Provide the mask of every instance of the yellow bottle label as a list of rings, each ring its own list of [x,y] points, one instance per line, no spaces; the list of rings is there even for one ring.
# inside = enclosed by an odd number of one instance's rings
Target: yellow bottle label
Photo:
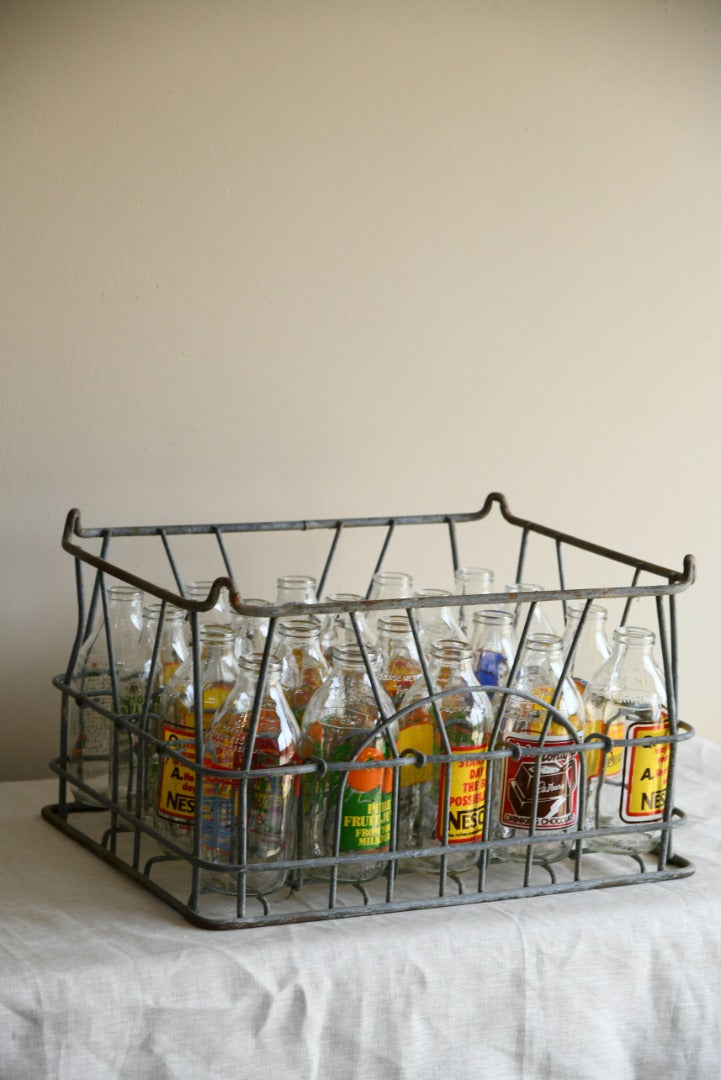
[[[397,744],[399,755],[405,750],[412,749],[430,756],[434,751],[434,725],[429,721],[424,721],[411,724],[401,730],[397,738]],[[430,763],[421,767],[410,765],[404,766],[400,772],[400,788],[406,788],[414,784],[430,781],[432,774],[432,767]]]
[[[436,829],[437,839],[442,842],[443,836],[443,817],[445,801],[445,782],[450,767],[450,795],[448,841],[452,844],[482,840],[485,809],[487,761],[467,759],[450,765],[442,765],[440,772],[439,798]],[[489,748],[487,739],[481,746],[453,746],[453,752],[485,751]]]
[[[170,757],[163,757],[157,792],[157,812],[163,818],[176,822],[191,823],[194,818],[196,777],[193,769]],[[171,749],[181,752],[190,761],[195,761],[195,748],[191,731],[186,727],[178,727],[164,722],[161,731],[161,738],[168,743]]]
[[[584,739],[587,740],[591,734],[605,734],[612,740],[624,739],[624,723],[620,720],[610,721],[606,726],[601,719],[595,720],[590,719],[586,721]],[[603,769],[604,752],[598,742],[599,749],[589,751],[585,756],[587,780],[600,776]],[[614,746],[606,756],[605,778],[617,777],[621,770],[623,755],[623,747]]]
[[[666,800],[669,765],[670,744],[664,743],[648,747],[632,746],[626,748],[624,774],[623,798],[620,815],[622,820],[629,823],[640,821],[658,820],[662,818]],[[660,722],[631,724],[628,729],[628,738],[633,739],[668,735],[668,725],[665,716]]]
[[[164,819],[191,824],[194,818],[196,777],[194,770],[169,757],[164,757],[162,761],[157,791],[157,812]],[[161,729],[161,738],[190,761],[195,761],[195,750],[194,737],[195,723],[194,712],[190,709],[177,716],[175,725],[164,720]],[[202,710],[203,732],[207,732],[213,718],[228,696],[233,685],[229,683],[213,683],[202,689]]]

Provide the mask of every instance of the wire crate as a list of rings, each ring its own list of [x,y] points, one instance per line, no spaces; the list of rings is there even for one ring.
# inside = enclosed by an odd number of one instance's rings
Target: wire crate
[[[479,511],[466,513],[201,525],[83,528],[77,509],[67,515],[61,546],[74,558],[78,610],[77,629],[67,670],[52,681],[62,694],[60,750],[49,766],[59,777],[58,803],[42,808],[44,818],[201,927],[220,930],[482,902],[672,879],[693,873],[692,863],[674,852],[673,833],[685,820],[673,800],[677,744],[693,736],[693,729],[678,718],[678,660],[676,595],[694,583],[694,557],[686,555],[681,571],[662,567],[512,515],[502,494],[491,493]],[[446,739],[430,754],[394,750],[382,763],[390,775],[390,836],[382,854],[383,872],[373,881],[346,882],[348,862],[359,866],[380,855],[340,850],[340,818],[343,788],[364,759],[330,763],[311,758],[266,771],[251,766],[262,695],[256,692],[243,770],[221,773],[204,763],[200,684],[199,620],[225,595],[234,614],[269,619],[259,678],[261,688],[267,678],[278,622],[299,615],[345,614],[352,625],[381,716],[376,733],[386,733],[419,702],[388,715],[383,707],[373,660],[359,629],[359,618],[381,611],[406,615],[416,643],[428,695],[424,699],[441,728],[439,707],[449,690],[434,692],[419,639],[419,609],[433,607],[497,608],[512,603],[528,605],[508,683],[513,681],[537,605],[581,600],[586,602],[560,679],[570,672],[575,648],[592,601],[614,600],[624,608],[618,625],[625,625],[631,605],[641,600],[653,609],[667,700],[665,734],[614,741],[602,733],[580,738],[555,705],[506,687],[477,687],[498,695],[494,731],[487,746],[460,754],[451,752]],[[148,695],[136,713],[123,713],[82,694],[72,684],[79,652],[102,610],[109,656],[114,656],[106,593],[112,581],[133,586],[161,603],[154,661],[167,604],[186,611],[194,665],[195,717],[193,753],[181,755],[152,734],[154,720]],[[447,535],[446,569],[459,569],[461,544],[493,518],[505,529],[505,550],[516,549],[515,580],[523,583],[531,538],[552,552],[557,585],[537,591],[516,588],[486,593],[356,601],[322,599],[341,546],[357,530],[364,530],[373,552],[369,577],[384,567],[393,539],[403,530],[420,537],[419,528]],[[194,773],[196,789],[219,777],[238,785],[236,860],[224,868],[234,880],[231,896],[206,889],[207,874],[215,865],[202,857],[202,798],[195,798],[191,852],[162,836],[143,810],[143,764],[139,764],[131,797],[119,799],[117,770],[110,768],[108,792],[89,786],[74,769],[68,742],[68,715],[73,702],[95,713],[107,727],[109,746],[117,751],[119,737],[130,738],[141,763],[148,752],[176,759]],[[255,896],[248,887],[248,875],[263,869],[247,856],[247,790],[262,775],[288,774],[300,788],[330,770],[339,775],[332,855],[319,859],[289,858],[272,866],[287,873],[287,886],[267,896]],[[603,855],[587,849],[594,837],[637,832],[649,825],[589,826],[585,811],[587,754],[666,745],[669,771],[662,817],[652,823],[658,840],[652,854]],[[409,766],[447,768],[465,759],[485,769],[485,799],[482,830],[467,846],[477,853],[470,871],[454,872],[448,827],[450,784],[446,785],[440,847],[404,849],[399,845],[398,814],[401,771]],[[265,544],[280,533],[292,541],[299,533],[312,534],[322,543],[316,604],[276,603],[264,608],[242,598],[242,577],[235,575],[228,547],[252,536]],[[573,741],[579,769],[579,808],[567,858],[552,863],[539,854],[547,837],[537,828],[541,769],[554,747],[545,741],[551,723],[562,725]],[[493,799],[506,761],[526,759],[533,791],[531,824],[523,841],[492,837]],[[180,537],[209,537],[224,569],[200,600],[186,597],[177,549]],[[504,740],[502,719],[506,702],[514,696],[527,698],[545,711],[544,730],[537,747],[520,750]],[[126,551],[160,543],[170,588],[144,578],[133,568],[108,561],[110,546],[121,541]],[[567,581],[569,556],[592,560],[606,585],[573,588]],[[406,867],[431,854],[438,871],[416,873]],[[523,857],[515,863],[498,857],[509,844],[523,845]],[[474,534],[465,562],[478,562],[484,542]],[[116,676],[111,662],[112,701],[118,702]],[[73,789],[87,797],[83,803],[72,798]],[[316,880],[322,866],[327,880]]]

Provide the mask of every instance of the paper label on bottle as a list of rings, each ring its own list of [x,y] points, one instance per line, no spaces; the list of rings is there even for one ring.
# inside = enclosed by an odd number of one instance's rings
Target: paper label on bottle
[[[588,719],[585,726],[585,736],[586,740],[592,734],[606,734],[611,740],[619,740],[625,737],[623,720],[612,720],[606,726],[601,719],[595,720]],[[604,755],[602,744],[597,743],[598,749],[590,750],[585,756],[587,780],[600,776],[603,771]],[[621,771],[623,756],[623,747],[615,746],[605,755],[605,771],[604,775],[606,779],[617,777]]]
[[[482,650],[478,658],[475,675],[482,686],[501,686],[505,685],[510,665],[506,656],[499,652],[490,650]]]
[[[292,820],[290,810],[296,789],[295,778],[289,775],[269,777],[258,777],[247,781],[247,830],[249,842],[256,852],[266,857],[279,853],[287,843],[289,824]],[[203,785],[204,840],[221,858],[230,859],[238,826],[241,783],[239,779],[219,779],[208,775]],[[256,745],[251,767],[255,769],[295,763],[295,754],[281,754],[275,741],[259,739]],[[235,752],[223,759],[221,754],[216,759],[206,755],[205,765],[217,769],[241,769]]]
[[[537,832],[571,828],[577,822],[579,795],[579,753],[564,752],[575,745],[573,741],[561,736],[547,735],[544,746],[548,753],[541,757],[522,757],[517,761],[511,758],[504,760],[501,801],[499,818],[502,826],[530,830],[537,768],[540,772],[536,826]],[[539,746],[539,738],[526,734],[522,735],[510,734],[506,739],[507,744],[518,746],[521,750]]]
[[[343,796],[340,837],[340,850],[346,852],[386,850],[390,841],[392,800],[391,795],[393,769],[375,767],[366,769],[349,771]],[[367,747],[358,756],[357,761],[384,761],[384,754],[372,747]]]
[[[625,748],[624,781],[622,792],[621,819],[628,823],[661,819],[665,808],[668,780],[670,743],[663,743],[650,746],[630,746]],[[669,734],[665,713],[663,719],[655,723],[637,723],[629,725],[627,737],[631,739],[663,736]]]
[[[164,819],[188,824],[193,822],[195,807],[196,776],[193,769],[166,755],[162,760],[157,791],[157,813]],[[163,721],[161,729],[161,739],[169,744],[170,748],[182,753],[184,757],[191,761],[195,761],[195,747],[191,731],[186,727],[178,727]]]
[[[469,759],[442,765],[440,769],[439,797],[436,827],[436,838],[442,842],[443,838],[443,819],[445,800],[445,786],[447,777],[450,769],[450,788],[448,842],[452,844],[481,840],[483,836],[486,790],[487,761]],[[481,746],[453,746],[453,752],[463,752],[484,751],[488,749],[487,739]]]
[[[434,751],[434,724],[429,720],[409,724],[399,732],[397,739],[397,746],[399,755],[406,750],[412,749],[431,756]],[[414,784],[424,783],[430,781],[432,774],[432,765],[429,763],[420,767],[413,765],[406,765],[400,769],[400,788],[406,788]]]

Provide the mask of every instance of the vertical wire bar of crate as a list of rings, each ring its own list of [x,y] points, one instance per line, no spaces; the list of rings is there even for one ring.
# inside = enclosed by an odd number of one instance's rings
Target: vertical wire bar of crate
[[[571,668],[575,646],[582,630],[591,602],[590,597],[586,603],[574,637],[574,648],[567,653],[550,702],[551,707],[557,708],[564,683]],[[528,835],[535,835],[537,824],[537,814],[540,791],[541,767],[543,755],[536,758],[536,766],[534,776],[533,802],[531,818],[531,831]],[[543,746],[552,721],[550,710],[548,708],[539,741],[539,745]],[[533,845],[529,844],[527,848],[525,885],[528,886],[533,858]],[[580,877],[581,857],[581,843],[575,841],[575,869],[576,881]],[[582,810],[585,810],[585,799],[580,797],[577,804],[577,812],[576,831],[582,827]],[[580,781],[582,785],[585,778],[585,764],[582,754],[578,754],[578,766],[580,774]],[[564,833],[570,831],[564,828]]]
[[[593,600],[589,597],[586,601],[562,668],[558,683],[551,704],[556,705],[561,692],[561,688],[566,678],[570,679],[577,646]],[[584,827],[585,819],[586,789],[586,753],[578,753],[579,785],[577,831]],[[580,880],[582,865],[582,842],[577,839],[574,844],[574,880]],[[580,703],[583,704],[579,694]]]
[[[511,690],[515,684],[531,622],[535,608],[535,602],[532,602],[527,613],[524,625],[518,643],[507,681],[507,687]],[[491,750],[496,750],[501,733],[504,729],[503,724],[507,707],[507,703],[513,694],[509,693],[502,696],[496,716],[490,743]],[[499,812],[500,810],[500,803],[503,798],[503,780],[507,767],[505,758],[499,777]],[[481,882],[479,878],[479,892]]]
[[[522,533],[516,571],[515,582],[523,582],[523,574],[528,537],[530,529],[530,524],[526,522],[522,527]]]
[[[100,585],[106,638],[113,710],[115,717],[109,745],[110,763],[110,788],[111,810],[110,833],[110,852],[115,854],[117,846],[117,818],[118,784],[119,731],[117,721],[120,711],[119,691],[111,623],[109,612],[105,577],[103,573]]]
[[[89,637],[92,629],[98,603],[100,599],[101,581],[102,570],[97,570],[95,578],[91,600],[87,615],[87,619],[84,630],[83,641]],[[101,532],[102,538],[102,542],[99,557],[102,561],[106,559],[111,537],[111,530],[106,529]]]
[[[676,597],[675,593],[670,593],[668,598],[670,619],[671,654],[672,674],[673,684],[675,688],[676,718],[678,724],[679,694],[679,679],[678,675],[679,667],[676,609]],[[671,858],[673,853],[673,832],[669,829],[668,838],[667,858]],[[673,782],[674,770],[672,777],[672,789],[667,796],[673,810]]]
[[[198,765],[204,761],[203,707],[203,690],[201,682],[201,663],[200,630],[198,611],[190,610],[192,664],[193,669],[194,751],[194,777],[195,799],[193,823],[193,858],[191,862],[191,888],[188,906],[194,912],[199,911],[200,883],[200,872],[199,863],[201,848],[202,810],[202,774],[198,772]]]
[[[626,625],[632,602],[635,598],[630,595],[627,599],[623,609],[621,620],[619,624],[621,627]],[[635,588],[637,586],[641,571],[641,567],[637,566],[632,577],[631,588]]]
[[[538,804],[539,800],[541,767],[542,756],[538,756],[536,760],[530,817],[528,833],[529,840],[536,835]],[[524,888],[529,886],[534,857],[534,847],[533,843],[527,843],[526,848],[524,878]],[[530,603],[517,653],[522,653],[537,604],[535,600]],[[546,719],[539,737],[539,745],[544,746],[545,735],[550,719],[550,714],[547,710]]]
[[[454,575],[459,566],[459,560],[457,538],[457,534],[455,522],[450,516],[447,520],[451,550],[452,564]]]
[[[382,722],[387,721],[392,714],[388,714],[382,699],[381,690],[366,644],[360,632],[356,612],[350,611],[350,617],[372,690],[378,712]],[[397,783],[394,775],[392,795],[390,848],[393,852],[397,845],[397,814]],[[390,728],[384,727],[384,737],[390,745],[393,758],[398,758],[397,743]],[[395,875],[395,868],[392,864],[387,879],[387,897],[388,901],[392,900]],[[381,794],[383,790],[383,784],[381,780]],[[339,855],[338,851],[334,850],[334,855]],[[393,808],[395,800],[395,814]],[[337,876],[337,867],[334,868]],[[398,770],[394,769],[396,775]]]
[[[158,623],[148,672],[141,716],[138,721],[142,731],[147,734],[150,706],[158,661],[167,603],[164,598],[160,604]],[[137,762],[137,774],[135,798],[135,815],[141,819],[145,816],[146,807],[149,803],[149,792],[146,792],[147,778],[147,763],[151,752],[149,743],[141,737],[138,743]],[[135,825],[133,848],[133,867],[138,870],[140,859],[140,847],[142,831]]]
[[[365,597],[368,600],[373,587],[373,578],[381,569],[389,545],[395,529],[395,519],[391,519],[375,566]]]
[[[246,773],[251,769],[267,676],[271,658],[276,621],[276,616],[269,618],[268,632],[263,652],[256,685],[243,758],[243,769]],[[244,776],[240,783],[238,820],[237,825],[237,839],[238,849],[236,861],[242,868],[238,876],[237,903],[237,918],[245,918],[247,908],[247,874],[245,869],[248,861],[248,777]]]
[[[335,528],[333,537],[323,570],[318,583],[316,594],[316,599],[320,599],[325,588],[325,584],[333,561],[342,530],[342,524],[340,521]]]
[[[181,576],[178,570],[177,564],[170,545],[166,531],[161,528],[159,534],[175,581],[181,597],[185,598],[185,592]]]
[[[676,690],[673,681],[673,675],[663,605],[663,594],[656,596],[656,602],[659,637],[663,662],[667,701],[667,734],[677,735]],[[675,770],[677,745],[673,741],[666,744],[667,762],[666,795],[662,818],[666,826],[670,824],[673,807],[673,782]],[[664,870],[668,858],[670,838],[670,827],[662,830],[659,846],[658,861],[658,870]]]
[[[231,564],[223,538],[220,526],[214,524],[213,530],[220,552],[223,563],[228,577],[234,580],[234,576]]]
[[[562,549],[562,544],[560,539],[556,539],[555,543],[557,564],[560,589],[565,590],[565,582]],[[566,602],[565,598],[561,600],[562,605],[564,624],[566,619]]]
[[[64,683],[69,684],[72,677],[77,659],[83,640],[85,617],[83,564],[76,556],[75,561],[75,569],[77,605],[77,622],[76,633],[64,677]],[[69,766],[68,741],[69,711],[69,699],[67,693],[63,691],[61,708],[60,755],[60,763],[63,770],[67,771]],[[64,818],[67,814],[67,780],[61,775],[59,783],[59,811]],[[79,709],[78,703],[74,701],[74,710]]]
[[[444,748],[444,753],[450,756],[451,749],[446,730],[440,703],[433,697],[434,689],[421,641],[419,629],[416,617],[412,609],[407,609],[415,642],[422,674],[425,683],[428,696],[431,697],[435,723]],[[442,843],[445,847],[448,843],[448,821],[450,790],[450,783],[445,785],[447,796],[444,801],[444,809],[442,817]],[[439,870],[439,897],[443,897],[445,893],[448,857],[446,851],[440,855]],[[440,811],[440,805],[436,809],[437,816]]]

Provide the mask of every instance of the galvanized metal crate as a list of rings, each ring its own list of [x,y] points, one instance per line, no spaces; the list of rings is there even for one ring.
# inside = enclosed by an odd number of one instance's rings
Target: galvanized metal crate
[[[420,908],[449,906],[672,879],[693,873],[692,863],[674,852],[673,834],[685,817],[673,802],[677,746],[694,732],[678,715],[678,657],[676,596],[694,581],[694,559],[687,555],[680,571],[663,567],[512,515],[502,494],[491,493],[480,510],[468,513],[225,524],[82,528],[78,510],[68,513],[61,546],[74,558],[78,606],[76,634],[67,670],[52,681],[62,694],[60,750],[49,766],[59,777],[58,802],[42,810],[45,819],[177,910],[193,923],[211,929],[231,929],[290,922],[314,921]],[[520,863],[497,861],[498,848],[519,842],[490,837],[490,795],[481,836],[470,845],[478,854],[473,870],[458,875],[448,869],[448,793],[440,848],[404,850],[398,844],[398,804],[401,769],[425,761],[448,766],[460,758],[442,752],[431,755],[398,754],[383,763],[393,773],[390,848],[383,856],[385,871],[377,880],[354,884],[341,882],[339,870],[350,859],[360,864],[379,855],[341,853],[336,819],[334,854],[319,861],[297,857],[273,865],[288,870],[288,888],[264,898],[249,894],[246,875],[258,868],[247,859],[246,822],[239,813],[237,863],[229,867],[236,884],[231,897],[203,889],[203,872],[213,867],[201,857],[201,799],[196,799],[193,851],[189,853],[162,836],[141,813],[142,765],[138,768],[136,800],[119,801],[117,771],[106,794],[87,785],[73,771],[68,745],[69,701],[83,697],[71,685],[79,650],[94,622],[99,603],[107,613],[107,589],[113,581],[132,585],[163,604],[187,611],[195,670],[195,702],[199,702],[199,619],[226,591],[234,613],[270,618],[260,678],[266,679],[277,621],[300,614],[347,613],[355,629],[371,684],[378,696],[378,680],[358,626],[358,616],[379,610],[405,613],[419,647],[418,610],[427,607],[496,606],[514,601],[528,605],[510,685],[538,603],[585,600],[584,613],[563,669],[567,674],[589,605],[596,599],[615,599],[624,605],[619,623],[626,623],[630,605],[640,599],[653,609],[669,708],[666,735],[621,742],[622,747],[668,745],[668,780],[662,820],[653,823],[659,841],[652,855],[602,855],[588,851],[585,844],[602,830],[584,827],[585,763],[588,752],[611,749],[606,735],[576,745],[581,771],[581,803],[569,858],[550,864],[535,854],[544,837],[535,830],[541,763],[553,750],[543,743],[524,753],[535,769],[533,817]],[[552,546],[558,585],[541,591],[498,591],[474,595],[333,602],[321,599],[341,543],[356,530],[367,530],[377,547],[372,572],[382,569],[397,531],[429,527],[447,534],[450,569],[458,569],[465,528],[487,522],[494,507],[518,550],[514,580],[523,582],[530,542]],[[276,604],[264,609],[244,601],[229,553],[229,539],[254,534],[257,538],[302,533],[325,537],[316,604]],[[226,573],[215,578],[205,599],[186,599],[176,547],[178,537],[211,537]],[[174,587],[164,587],[109,559],[110,546],[121,541],[135,545],[160,544]],[[136,715],[122,715],[86,697],[81,702],[106,720],[116,744],[121,734],[172,757],[176,752],[150,734],[148,697]],[[486,764],[486,791],[491,794],[504,762],[519,753],[502,739],[502,707],[488,748],[460,756]],[[566,581],[569,552],[595,560],[611,584],[573,588]],[[300,779],[336,769],[343,784],[360,763],[327,763],[311,759],[281,770]],[[220,775],[203,763],[203,727],[199,704],[195,716],[195,760],[181,759],[201,786],[204,777]],[[438,856],[438,873],[399,872],[399,865],[427,854]],[[245,806],[244,792],[263,770],[247,768],[222,775],[237,782]],[[260,709],[259,693],[252,715],[246,765],[250,763]],[[431,706],[452,690],[433,694],[425,660],[421,660]],[[552,703],[541,702],[549,722],[567,723]],[[313,873],[321,863],[329,868],[330,881],[313,881]],[[90,806],[72,800],[70,786],[92,798]],[[407,712],[409,707],[383,719],[382,729]],[[648,826],[628,824],[610,832],[632,832]],[[86,587],[86,576],[94,575],[92,591]],[[476,541],[469,561],[478,562]],[[498,690],[507,699],[518,691]],[[110,655],[113,643],[105,620]]]

